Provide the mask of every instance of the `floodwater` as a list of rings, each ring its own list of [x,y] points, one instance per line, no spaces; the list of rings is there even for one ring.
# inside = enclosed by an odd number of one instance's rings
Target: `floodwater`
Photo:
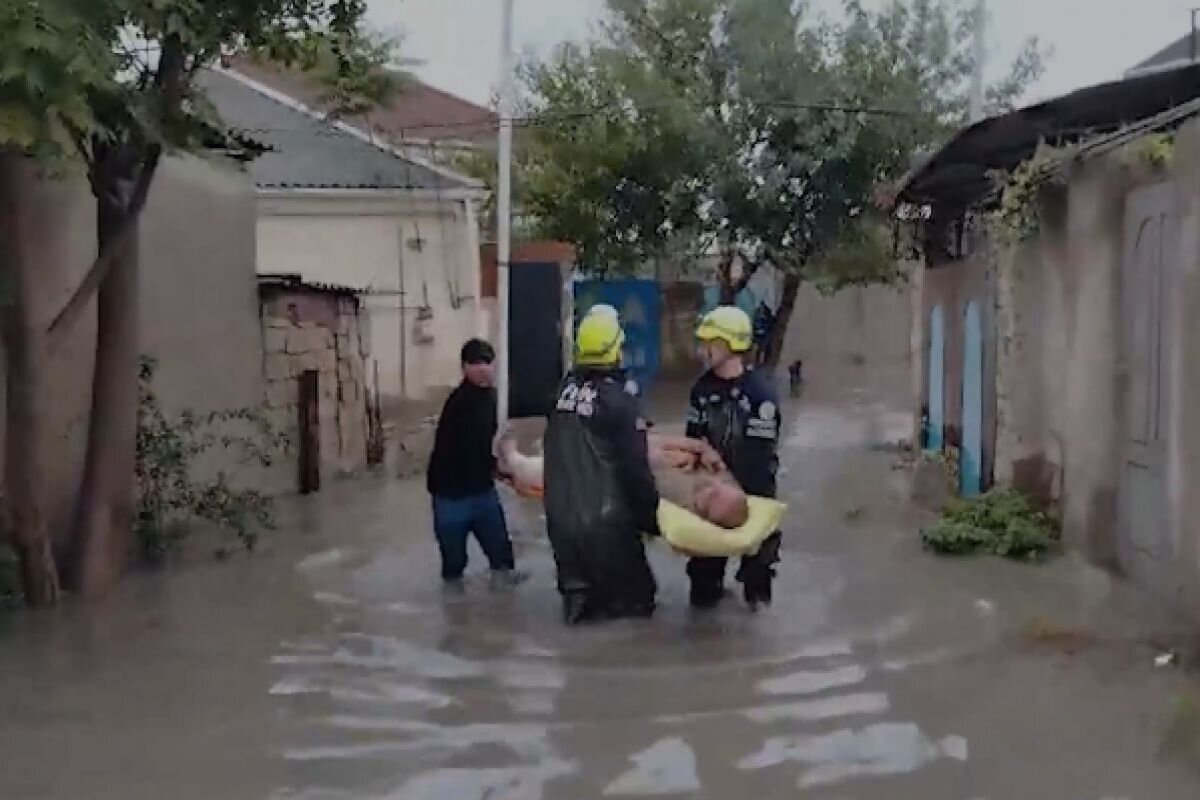
[[[336,486],[319,499],[289,504],[281,531],[254,557],[133,578],[101,606],[0,619],[0,798],[132,800],[578,800],[603,797],[810,798],[848,800],[1193,800],[1200,791],[1200,766],[1162,747],[1180,698],[1193,690],[1186,674],[1154,667],[1157,640],[1175,635],[1172,624],[1109,578],[1067,557],[1045,567],[939,560],[922,553],[915,533],[923,518],[906,503],[906,475],[878,445],[905,437],[912,422],[886,396],[842,378],[824,391],[819,373],[814,388],[788,410],[782,485],[791,507],[776,606],[753,616],[733,602],[710,616],[688,611],[682,559],[655,550],[663,608],[653,621],[573,629],[560,626],[550,556],[535,508],[514,508],[522,565],[533,577],[517,591],[493,591],[479,574],[461,597],[442,595],[421,482],[378,481]]]

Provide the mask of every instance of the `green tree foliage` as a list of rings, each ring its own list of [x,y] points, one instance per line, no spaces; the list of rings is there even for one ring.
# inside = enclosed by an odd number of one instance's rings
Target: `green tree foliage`
[[[576,243],[587,266],[597,271],[637,269],[647,258],[684,257],[716,241],[758,263],[768,259],[796,276],[820,269],[822,285],[840,285],[834,267],[846,266],[848,283],[894,278],[872,201],[881,185],[904,174],[917,152],[935,146],[966,120],[972,13],[956,0],[897,0],[878,11],[849,0],[835,19],[820,18],[807,3],[783,0],[610,0],[608,19],[589,43],[564,45],[545,61],[528,63],[522,72],[528,125],[518,152],[522,206],[540,219],[544,234]],[[989,111],[1006,111],[1041,72],[1042,50],[1030,40],[1004,78],[988,87]]]
[[[103,29],[94,26],[95,14],[84,15],[87,3],[64,0],[8,0],[0,11],[0,148],[14,148],[25,155],[51,161],[70,153],[81,137],[94,131],[97,120],[88,99],[113,91],[118,62]]]
[[[0,166],[4,166],[0,198],[14,206],[4,214],[5,236],[14,235],[21,205],[20,168],[30,155],[50,164],[73,158],[84,164],[97,202],[98,257],[46,331],[34,329],[27,303],[7,318],[5,346],[29,375],[8,369],[9,397],[22,397],[22,404],[8,403],[9,421],[19,420],[30,443],[41,440],[43,402],[12,389],[44,384],[38,372],[97,296],[97,341],[87,452],[68,564],[72,586],[84,593],[105,590],[120,573],[123,544],[131,532],[136,458],[138,250],[131,245],[162,154],[176,149],[195,150],[218,142],[225,136],[195,77],[229,52],[248,51],[315,73],[327,87],[329,108],[358,113],[390,91],[390,74],[380,69],[390,54],[389,44],[362,29],[367,0],[6,0],[0,12]],[[8,495],[16,511],[10,537],[20,545],[29,602],[54,603],[58,598],[58,581],[37,502],[38,492],[24,486]],[[37,281],[37,267],[15,247],[3,266],[17,274],[12,283],[27,289]],[[15,463],[22,440],[10,435],[8,463]],[[222,507],[215,496],[209,506]]]

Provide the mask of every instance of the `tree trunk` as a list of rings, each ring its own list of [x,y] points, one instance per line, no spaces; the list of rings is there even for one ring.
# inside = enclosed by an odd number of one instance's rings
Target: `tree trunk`
[[[718,302],[722,305],[731,305],[735,303],[738,290],[734,285],[732,274],[733,257],[731,253],[727,251],[722,253],[718,268],[718,285],[719,289]]]
[[[24,219],[21,198],[28,197],[37,176],[33,166],[17,152],[0,150],[0,269],[7,291],[0,327],[6,355],[6,381],[4,533],[10,538],[20,560],[24,596],[30,605],[41,606],[57,604],[61,596],[59,578],[42,509],[44,504],[46,411],[49,407],[44,373],[48,360],[45,349],[45,336],[37,320],[34,275],[36,266],[30,262],[26,244],[26,225],[35,221]]]
[[[98,291],[98,325],[89,430],[84,475],[77,507],[71,577],[75,588],[84,594],[97,594],[110,588],[120,576],[129,547],[132,525],[137,422],[139,339],[139,253],[138,220],[129,220],[130,208],[113,186],[99,186],[98,196],[98,234],[100,250],[116,245],[118,252]],[[134,234],[116,242],[111,241],[126,225],[134,225]]]
[[[801,275],[791,272],[785,273],[782,295],[768,342],[768,347],[764,364],[768,368],[773,369],[777,367],[782,354],[786,339],[787,331],[791,321],[802,280]]]

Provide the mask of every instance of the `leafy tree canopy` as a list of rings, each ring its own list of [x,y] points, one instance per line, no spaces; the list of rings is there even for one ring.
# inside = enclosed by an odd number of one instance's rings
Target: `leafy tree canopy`
[[[517,154],[519,202],[540,223],[542,235],[574,242],[588,268],[598,272],[634,270],[653,258],[688,259],[717,245],[756,264],[768,259],[791,273],[812,273],[821,261],[846,267],[846,281],[860,283],[893,277],[871,200],[881,183],[901,176],[917,152],[937,145],[966,121],[974,13],[957,0],[898,0],[877,11],[848,0],[837,18],[820,17],[805,3],[792,0],[609,0],[607,19],[587,44],[564,44],[546,60],[526,62],[521,73],[524,91]],[[1003,78],[987,87],[988,112],[1008,111],[1042,70],[1043,54],[1036,40],[1028,41]]]

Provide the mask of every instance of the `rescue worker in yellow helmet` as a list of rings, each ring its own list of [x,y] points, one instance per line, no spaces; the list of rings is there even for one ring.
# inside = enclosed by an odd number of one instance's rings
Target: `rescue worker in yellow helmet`
[[[645,554],[640,532],[657,533],[656,513],[659,497],[648,459],[646,425],[637,398],[626,392],[621,367],[624,333],[615,315],[602,313],[585,316],[576,335],[574,367],[562,382],[545,437],[544,496],[549,536],[554,553],[565,621],[571,625],[598,618],[647,617],[653,613],[657,585]]]
[[[587,317],[598,315],[609,317],[620,323],[619,312],[614,306],[604,303],[592,305],[586,313]],[[622,369],[624,379],[623,385],[626,392],[636,396],[640,396],[640,387],[636,379],[626,369]]]
[[[718,453],[746,494],[764,497],[775,497],[780,423],[777,393],[771,381],[745,363],[753,344],[753,326],[748,314],[734,306],[719,306],[703,317],[696,332],[707,370],[692,388],[686,418],[686,436],[708,442]],[[736,577],[743,586],[744,599],[753,608],[771,603],[774,573],[782,534],[777,532],[768,539],[756,555],[744,557]],[[724,585],[727,561],[723,558],[694,558],[688,563],[691,605],[701,609],[713,608],[726,597]]]

